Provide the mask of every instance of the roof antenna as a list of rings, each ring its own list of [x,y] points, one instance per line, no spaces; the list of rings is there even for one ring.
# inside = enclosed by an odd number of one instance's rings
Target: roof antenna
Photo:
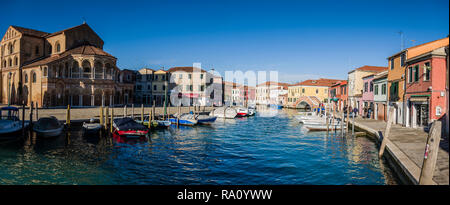
[[[401,49],[402,51],[404,47],[403,43],[404,45],[403,38],[403,32],[401,31],[397,32],[400,34],[401,42]]]

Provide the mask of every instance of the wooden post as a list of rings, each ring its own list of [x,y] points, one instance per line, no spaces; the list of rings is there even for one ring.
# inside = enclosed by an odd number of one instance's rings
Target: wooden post
[[[153,113],[152,115],[153,111],[154,110],[150,109],[149,114],[149,116],[148,125],[147,125],[150,130],[151,128],[152,117]]]
[[[132,111],[131,118],[134,119],[134,103],[132,103]]]
[[[178,109],[177,122],[177,127],[179,127],[179,117],[181,114],[181,108],[179,104]]]
[[[70,103],[67,107],[66,116],[66,125],[69,126],[70,126]]]
[[[124,108],[124,116],[122,117],[127,117],[127,105],[125,105]]]
[[[22,137],[24,137],[25,133],[25,129],[24,131],[25,125],[24,127],[25,123],[25,104],[23,100],[22,105]]]
[[[343,110],[341,116],[342,116],[341,119],[341,134],[343,137],[344,133],[344,124],[345,118]]]
[[[382,157],[387,141],[394,117],[394,107],[390,107],[389,114],[388,122],[387,123],[385,133],[384,133],[382,141],[379,152],[379,157]]]
[[[142,124],[144,121],[144,106],[145,105],[141,104],[141,120]]]
[[[105,124],[103,122],[104,118],[103,111],[103,106],[98,107],[100,108],[99,119],[100,125],[101,125]]]
[[[163,122],[166,118],[165,114],[167,113],[163,112]],[[163,108],[165,112],[165,107],[166,101],[164,101],[164,108]]]
[[[325,116],[327,129],[327,137],[329,133],[329,121],[328,116]]]
[[[352,137],[354,135],[354,131],[355,117],[356,113],[351,112],[352,114]]]
[[[334,103],[332,103],[332,129],[334,126],[334,130],[336,134],[335,116],[335,112]]]
[[[155,118],[155,100],[153,100],[152,110],[151,115],[152,113],[151,117],[151,120],[154,120]]]
[[[110,133],[113,133],[113,126],[114,112],[114,107],[111,108],[111,112],[110,127]]]
[[[30,131],[32,129],[33,117],[33,104],[35,103],[31,102],[30,107],[30,116],[29,120],[30,119],[29,125]]]
[[[105,109],[106,113],[105,115],[104,126],[106,130],[107,126],[107,125],[109,121],[109,109],[108,105]]]
[[[437,157],[438,157],[439,145],[441,140],[442,122],[437,120],[437,121],[433,122],[427,138],[427,143],[425,147],[425,151],[423,163],[419,180],[419,185],[433,185],[434,183],[432,179],[433,177],[436,165]]]
[[[39,119],[38,114],[38,103],[36,102],[35,110],[36,112],[36,121],[40,120]]]
[[[348,133],[349,127],[349,122],[350,114],[350,110],[348,109],[350,109],[348,105],[347,107],[347,113],[346,128],[346,133]]]

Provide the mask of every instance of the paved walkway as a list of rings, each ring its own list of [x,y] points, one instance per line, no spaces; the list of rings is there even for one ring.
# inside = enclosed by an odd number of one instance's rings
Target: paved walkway
[[[422,165],[428,133],[422,129],[408,128],[397,125],[392,125],[389,137],[390,141],[387,146],[393,154],[395,154],[397,158],[402,164],[400,165],[408,170],[410,175],[418,182]],[[438,185],[449,185],[449,159],[448,136],[443,135],[441,139],[439,152],[433,179]],[[384,134],[387,122],[368,119],[357,118],[355,125],[370,132],[375,132],[380,131]]]

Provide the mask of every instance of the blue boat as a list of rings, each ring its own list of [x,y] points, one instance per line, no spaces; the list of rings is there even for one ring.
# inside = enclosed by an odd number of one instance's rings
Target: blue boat
[[[190,114],[181,114],[181,116],[179,118],[178,124],[180,125],[191,126],[196,125],[198,123],[197,119],[195,119],[194,115]],[[173,124],[177,124],[177,118],[171,118],[170,121]],[[174,116],[176,117],[176,113]]]
[[[197,119],[198,124],[211,124],[215,122],[217,118],[218,117],[206,115],[199,115],[198,114]]]

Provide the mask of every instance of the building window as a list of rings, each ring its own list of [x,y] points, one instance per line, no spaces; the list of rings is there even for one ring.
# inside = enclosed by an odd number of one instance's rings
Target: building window
[[[384,95],[386,94],[386,84],[382,84],[381,94]]]
[[[415,82],[419,81],[419,65],[415,65],[417,66],[414,66],[414,80]]]
[[[430,76],[431,70],[430,62],[426,62],[424,65],[424,81],[428,81],[430,80]]]
[[[14,65],[17,66],[18,64],[18,58],[16,56],[14,59]]]
[[[13,59],[9,58],[9,67],[12,67],[12,60]]]
[[[158,75],[154,75],[154,80],[157,80],[158,79]]]
[[[393,57],[390,61],[390,66],[392,71],[394,68],[394,60]]]
[[[155,86],[153,87],[156,92],[157,89],[157,85],[153,85]]]
[[[35,55],[39,55],[39,46],[35,46]]]
[[[370,92],[373,92],[373,82],[370,82]]]
[[[43,76],[46,77],[48,76],[48,71],[47,67],[44,67],[44,69]]]
[[[204,74],[200,74],[200,79],[203,79]]]
[[[189,91],[193,91],[193,85],[189,85]]]
[[[28,83],[28,75],[26,73],[24,79],[25,83]]]
[[[57,41],[56,46],[56,52],[59,53],[60,51],[60,45]]]
[[[366,81],[364,84],[364,92],[367,92],[368,90],[368,84]]]
[[[204,85],[201,85],[200,87],[200,91],[204,91]]]
[[[192,78],[192,74],[188,74],[188,79],[191,79]]]
[[[408,82],[411,83],[412,81],[412,74],[413,76],[412,71],[412,67],[409,67],[408,70]]]
[[[162,87],[163,91],[164,90],[166,89],[164,84]]]
[[[183,75],[181,74],[179,74],[179,78],[182,79]]]
[[[402,53],[401,56],[401,65],[402,67],[406,64],[405,63],[406,58],[405,53]]]
[[[32,77],[32,82],[35,83],[36,83],[36,73],[33,72]]]
[[[377,95],[378,95],[378,85],[375,85],[375,87],[374,94]]]

